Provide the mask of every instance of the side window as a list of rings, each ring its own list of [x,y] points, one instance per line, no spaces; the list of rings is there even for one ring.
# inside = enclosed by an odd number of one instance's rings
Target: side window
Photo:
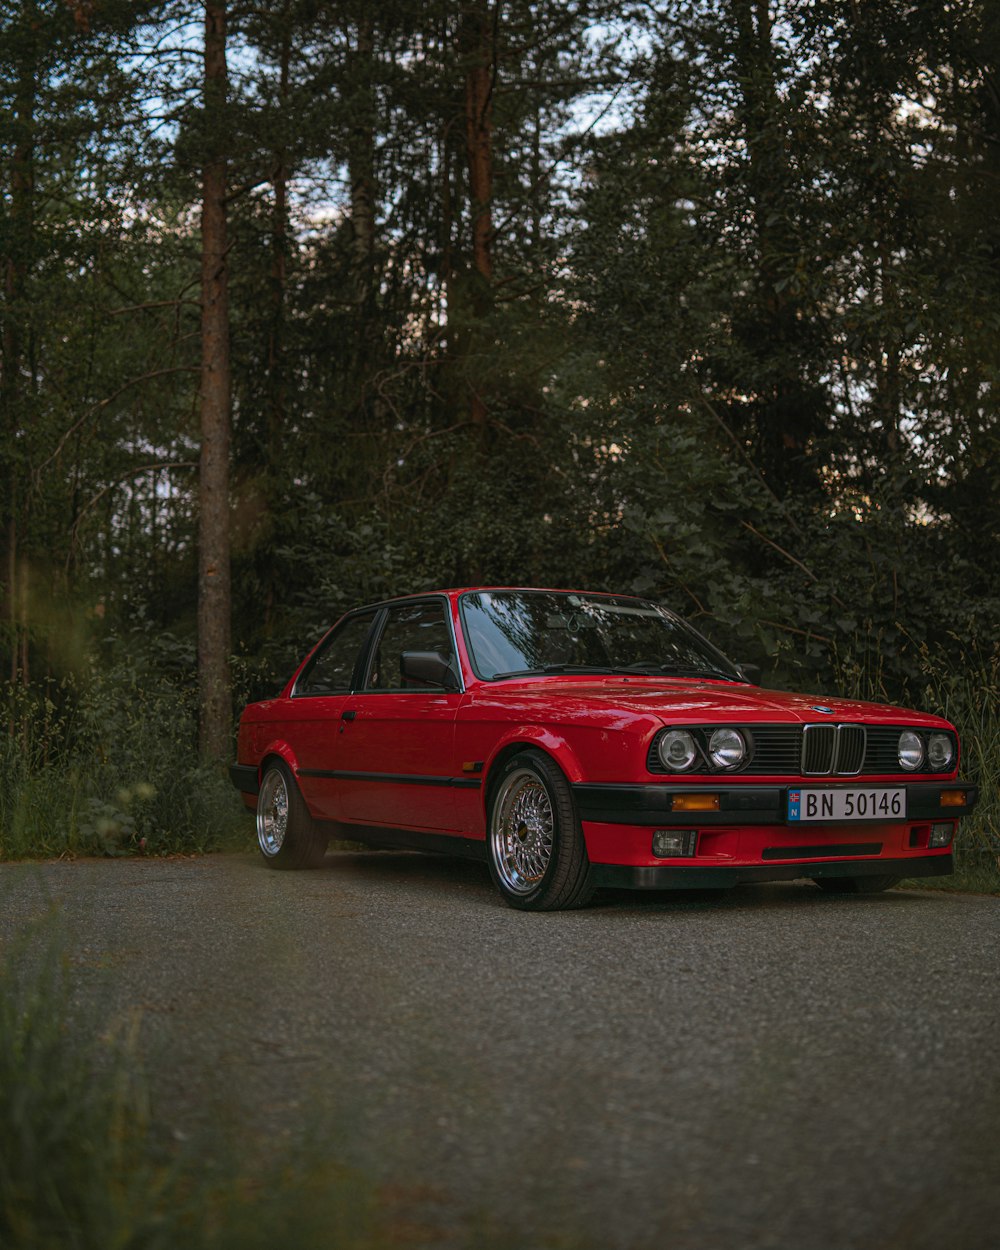
[[[373,654],[364,688],[368,690],[400,691],[414,689],[428,690],[433,687],[421,685],[403,678],[401,670],[401,654],[407,651],[438,652],[453,660],[454,652],[443,603],[435,601],[430,603],[402,604],[391,608]]]
[[[354,670],[360,652],[366,641],[375,613],[367,612],[347,619],[331,634],[298,680],[294,692],[295,697],[328,695],[346,693],[351,690]]]

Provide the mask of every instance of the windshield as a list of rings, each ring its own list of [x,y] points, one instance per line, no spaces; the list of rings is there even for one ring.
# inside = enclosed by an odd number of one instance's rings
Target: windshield
[[[487,680],[550,673],[582,672],[653,674],[714,677],[735,681],[745,680],[730,661],[683,620],[654,603],[626,597],[535,591],[502,590],[468,592],[461,597],[461,612],[473,666],[478,676]]]

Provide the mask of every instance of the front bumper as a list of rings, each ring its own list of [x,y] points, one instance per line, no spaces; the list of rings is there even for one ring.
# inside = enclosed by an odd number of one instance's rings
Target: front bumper
[[[906,818],[860,821],[788,821],[788,791],[815,784],[814,780],[786,785],[613,785],[582,783],[573,786],[595,884],[636,888],[720,888],[746,882],[875,875],[903,877],[946,875],[953,871],[952,845],[930,847],[931,825],[946,821],[956,830],[958,819],[972,811],[978,796],[976,787],[953,781],[906,785]],[[655,828],[693,830],[696,836],[694,855],[663,860],[652,854],[652,835]],[[671,810],[674,795],[717,794],[719,810],[688,812]],[[942,791],[963,791],[964,803],[941,805]]]
[[[812,829],[823,828],[822,823],[790,822],[786,820],[788,791],[810,786],[822,786],[828,789],[855,789],[859,787],[901,786],[906,789],[907,821],[954,820],[972,812],[978,798],[978,787],[957,781],[909,783],[866,777],[847,784],[827,784],[824,778],[803,778],[786,785],[716,785],[710,782],[679,785],[670,782],[650,785],[632,784],[576,783],[572,788],[579,815],[585,821],[636,826],[677,827],[735,825],[790,825]],[[671,806],[674,796],[688,796],[703,793],[718,794],[720,810],[709,812],[673,812]],[[941,792],[957,790],[967,793],[964,805],[942,807]]]

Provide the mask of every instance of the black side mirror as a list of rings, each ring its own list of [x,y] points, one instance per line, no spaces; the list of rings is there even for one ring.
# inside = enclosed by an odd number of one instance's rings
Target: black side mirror
[[[409,680],[420,686],[435,686],[447,689],[457,689],[459,685],[451,657],[444,653],[436,651],[407,651],[400,654],[400,671],[404,681]]]

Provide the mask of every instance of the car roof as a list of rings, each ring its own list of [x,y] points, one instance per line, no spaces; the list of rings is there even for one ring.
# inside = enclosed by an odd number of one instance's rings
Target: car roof
[[[430,589],[362,604],[347,610],[351,612],[367,610],[389,606],[393,604],[435,597],[446,597],[452,600],[469,593],[493,593],[506,592],[562,594],[568,595],[575,594],[593,597],[607,597],[633,599],[640,602],[647,601],[641,596],[613,592],[561,587],[546,587],[511,585],[472,585],[472,586]]]

